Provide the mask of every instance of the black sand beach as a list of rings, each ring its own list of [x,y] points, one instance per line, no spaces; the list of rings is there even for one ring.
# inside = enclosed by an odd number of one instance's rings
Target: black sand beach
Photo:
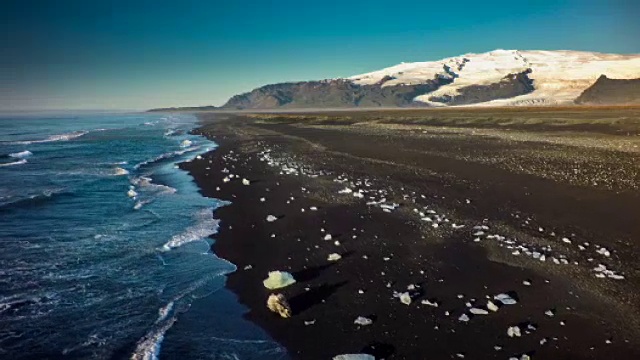
[[[213,215],[222,221],[212,251],[237,265],[239,270],[229,276],[227,284],[250,309],[246,317],[263,327],[297,359],[328,359],[343,353],[371,353],[378,359],[516,359],[635,359],[640,358],[640,249],[640,112],[636,109],[575,110],[428,110],[279,114],[198,114],[204,126],[196,131],[218,142],[220,148],[181,166],[190,171],[205,195],[232,202]],[[294,316],[282,319],[265,307],[269,292],[261,283],[272,270],[290,271],[298,282],[279,291],[288,297]],[[506,305],[493,297],[507,293],[517,304]],[[358,315],[373,319],[371,326],[354,325]],[[396,295],[408,291],[412,303],[404,305]],[[334,263],[326,258],[334,252],[343,257]],[[266,221],[267,215],[279,217],[275,222]],[[488,300],[500,308],[491,310]]]

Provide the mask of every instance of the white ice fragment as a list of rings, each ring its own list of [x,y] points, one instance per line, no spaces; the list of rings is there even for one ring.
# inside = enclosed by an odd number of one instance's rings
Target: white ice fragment
[[[342,190],[338,191],[338,193],[343,194],[348,194],[353,192],[353,190],[347,187]]]
[[[468,322],[470,319],[468,315],[466,314],[462,314],[458,319],[459,321],[464,322]]]
[[[333,253],[328,256],[328,261],[337,261],[341,259],[341,255],[340,255],[336,253]]]
[[[268,278],[263,281],[264,286],[269,289],[276,289],[285,287],[290,285],[296,282],[295,278],[290,273],[283,271],[270,271],[268,274]]]
[[[276,216],[272,215],[268,215],[266,218],[266,221],[269,222],[273,222],[277,220],[278,218]]]
[[[401,302],[406,305],[410,305],[412,301],[411,297],[408,292],[403,292],[405,293],[401,293],[399,297]]]
[[[495,296],[494,297],[495,300],[497,300],[506,305],[513,305],[517,303],[517,301],[507,294],[503,293],[502,293]]]
[[[358,325],[363,326],[371,325],[373,322],[374,321],[369,318],[361,316],[358,316],[354,322],[354,324]]]
[[[333,240],[332,239],[332,235],[330,234],[326,234],[323,239],[327,241]]]
[[[486,315],[490,313],[487,310],[473,307],[468,311],[471,313],[475,315]]]
[[[499,309],[499,307],[494,303],[490,300],[489,299],[487,303],[487,307],[490,311],[497,312]]]
[[[129,197],[134,198],[138,195],[136,191],[132,189],[128,190],[127,194]]]
[[[263,197],[259,199],[261,203],[262,202],[265,202],[267,200]]]
[[[313,206],[308,209],[312,211],[317,211],[317,207]]]
[[[517,326],[510,326],[507,331],[508,336],[511,337],[521,337],[521,331],[519,327]]]
[[[341,354],[343,355],[338,355],[334,357],[333,356],[333,360],[375,360],[375,357],[371,355],[367,354]]]
[[[246,186],[250,185],[250,181],[248,179],[244,178],[242,180],[242,184]]]
[[[422,304],[434,307],[438,307],[440,305],[435,301],[433,301],[433,302],[427,299],[425,299],[421,301]]]

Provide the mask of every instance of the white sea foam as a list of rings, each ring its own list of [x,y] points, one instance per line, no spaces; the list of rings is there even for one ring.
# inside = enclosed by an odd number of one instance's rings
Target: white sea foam
[[[114,175],[118,176],[125,175],[129,174],[129,171],[120,167],[116,167],[114,170]]]
[[[134,210],[138,210],[142,208],[145,205],[151,202],[153,200],[143,200],[145,201],[140,200],[142,201],[137,201],[134,206]]]
[[[77,131],[69,133],[52,135],[46,138],[47,139],[31,140],[18,141],[11,143],[14,144],[27,145],[37,143],[43,143],[61,141],[68,141],[82,136],[88,133],[90,131]]]
[[[151,178],[145,176],[142,176],[131,179],[131,183],[146,190],[157,191],[163,194],[172,194],[178,191],[174,188],[166,185],[158,184],[153,183]]]
[[[173,308],[174,306],[174,301],[172,301],[165,305],[164,307],[160,308],[158,312],[159,316],[156,322],[160,322],[166,319]]]
[[[136,348],[130,359],[133,360],[157,360],[159,355],[162,342],[165,334],[177,320],[177,314],[173,310],[176,303],[204,285],[216,277],[222,275],[223,274],[211,274],[194,282],[186,289],[175,297],[169,302],[158,310],[158,319],[153,327],[143,338],[138,341]],[[174,315],[169,317],[172,313]]]
[[[33,155],[30,151],[27,150],[19,152],[15,153],[13,153],[9,154],[10,157],[19,158],[24,158]]]
[[[171,328],[178,318],[174,316],[164,323],[162,326],[155,328],[147,333],[138,343],[134,352],[131,357],[131,360],[157,360],[160,350],[162,341],[167,330]]]
[[[165,153],[160,155],[156,157],[142,162],[134,166],[135,170],[143,166],[148,165],[152,163],[167,159],[169,159],[175,156],[179,156],[185,154],[185,153],[194,151],[199,149],[201,147],[199,146],[195,146],[187,148],[181,150]]]
[[[200,240],[216,233],[218,228],[219,220],[212,218],[212,209],[205,209],[197,214],[198,222],[194,225],[189,227],[183,232],[174,236],[166,243],[162,246],[161,251],[167,251],[179,247],[185,244]]]
[[[25,159],[21,159],[21,160],[9,163],[1,163],[0,166],[1,167],[11,166],[23,164],[27,163],[27,160]]]

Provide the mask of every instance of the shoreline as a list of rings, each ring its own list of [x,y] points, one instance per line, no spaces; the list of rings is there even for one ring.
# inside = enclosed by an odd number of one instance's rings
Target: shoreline
[[[199,115],[201,126],[194,131],[218,143],[216,151],[202,155],[204,159],[180,165],[193,176],[203,195],[231,201],[232,205],[216,209],[215,216],[222,221],[212,249],[219,256],[234,263],[239,270],[227,277],[227,285],[250,310],[245,317],[266,330],[274,339],[287,348],[293,358],[326,359],[342,353],[372,352],[377,358],[447,358],[465,356],[486,358],[533,355],[537,358],[599,358],[599,354],[640,355],[624,328],[635,326],[623,323],[595,326],[590,314],[606,314],[596,296],[585,290],[590,282],[577,286],[567,282],[563,274],[503,259],[494,247],[477,247],[467,239],[469,228],[485,219],[491,206],[475,205],[478,200],[445,176],[437,174],[425,182],[435,190],[422,188],[424,180],[415,181],[412,167],[396,173],[397,180],[386,177],[394,163],[363,164],[358,160],[325,152],[337,139],[325,138],[326,129],[300,129],[296,127],[252,126],[251,120],[230,124],[228,120],[216,119],[212,122]],[[343,172],[348,181],[370,181],[386,191],[389,198],[401,195],[392,193],[399,183],[407,187],[408,198],[400,197],[398,210],[388,213],[355,198],[338,195],[337,191],[345,186],[334,181]],[[430,210],[439,212],[452,201],[463,203],[469,197],[475,206],[465,211],[459,203],[452,210],[465,219],[466,230],[435,232],[411,216],[411,208],[424,200],[408,189],[424,190]],[[282,290],[293,308],[293,319],[280,319],[266,309],[267,290],[261,284],[270,270],[289,270],[299,282]],[[502,307],[496,314],[472,316],[464,303],[482,308],[486,297],[505,292],[517,294],[518,305]],[[269,148],[286,162],[308,165],[312,176],[288,175],[260,160]],[[536,327],[518,340],[509,339],[506,331],[509,326],[526,323]],[[252,181],[248,187],[239,181],[222,182],[224,167],[231,172]],[[407,307],[392,295],[412,289],[412,303]],[[362,327],[352,324],[358,315],[373,319],[373,325]],[[569,216],[557,221],[553,228],[571,224],[577,218]],[[340,252],[342,260],[328,263],[327,255]],[[316,163],[308,157],[309,146],[319,154]],[[544,315],[545,306],[557,312],[553,320]],[[269,224],[264,219],[269,213],[281,218]],[[349,138],[355,147],[362,141],[357,135]],[[493,214],[492,219],[507,222],[503,215]],[[318,175],[320,164],[327,165],[326,173]],[[622,222],[622,233],[630,231],[629,225]],[[439,307],[424,304],[425,300],[437,302]],[[322,240],[327,233],[332,234],[332,241]],[[331,136],[346,136],[350,134],[339,131]]]

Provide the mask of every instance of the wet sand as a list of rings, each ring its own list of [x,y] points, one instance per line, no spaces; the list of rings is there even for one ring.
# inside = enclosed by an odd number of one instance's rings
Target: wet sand
[[[214,213],[222,222],[212,251],[237,265],[239,270],[229,276],[227,284],[250,309],[246,317],[263,327],[288,349],[294,359],[326,359],[342,353],[372,353],[379,359],[521,358],[525,353],[536,359],[640,359],[640,267],[639,262],[640,216],[640,115],[634,108],[594,111],[561,110],[536,112],[532,110],[510,111],[491,110],[277,114],[198,114],[204,124],[198,131],[220,144],[218,149],[182,166],[191,172],[205,195],[232,202]],[[280,290],[290,301],[294,317],[284,320],[265,308],[270,292],[261,283],[270,270],[291,271],[298,283]],[[507,306],[492,298],[507,292],[518,303]],[[353,324],[358,315],[374,320],[366,327]],[[472,314],[487,309],[488,299],[501,307],[486,314]],[[396,295],[408,291],[412,302],[405,306]],[[518,325],[522,336],[508,337],[507,328]],[[343,258],[334,262],[326,260],[330,253],[339,253]],[[267,215],[278,216],[278,221],[266,222]]]

